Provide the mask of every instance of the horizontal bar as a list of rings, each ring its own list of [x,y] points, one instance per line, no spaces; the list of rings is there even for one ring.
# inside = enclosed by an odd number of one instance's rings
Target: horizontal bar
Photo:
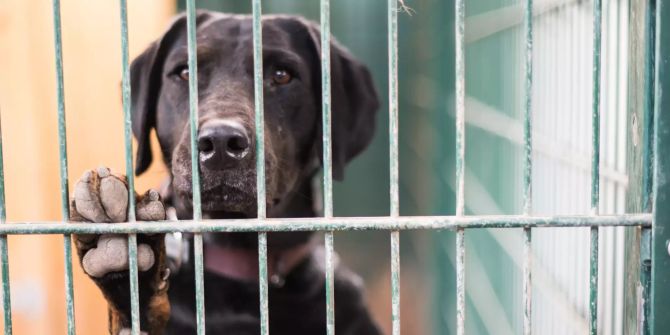
[[[573,227],[599,227],[612,226],[635,227],[652,227],[652,214],[626,214],[624,215],[590,216],[526,216],[522,215],[498,216],[422,216],[308,218],[232,219],[227,219],[196,221],[192,220],[176,221],[154,221],[110,224],[106,223],[70,223],[66,225],[55,221],[8,222],[0,226],[0,235],[7,234],[114,234],[183,232],[199,233],[220,232],[267,232],[371,230],[410,230],[476,228]]]

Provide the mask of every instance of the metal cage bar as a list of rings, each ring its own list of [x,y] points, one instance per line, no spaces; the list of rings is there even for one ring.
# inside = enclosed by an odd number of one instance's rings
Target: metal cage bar
[[[193,205],[193,220],[199,223],[202,219],[199,164],[197,143],[198,123],[198,78],[197,55],[197,26],[196,17],[195,0],[186,0],[187,18],[187,37],[189,81],[189,112],[190,130],[192,183]],[[194,236],[194,256],[196,307],[197,335],[205,335],[205,315],[203,265],[203,247],[202,234],[196,233]]]
[[[68,222],[69,217],[68,167],[67,158],[67,140],[66,133],[65,110],[62,50],[61,17],[60,10],[60,0],[53,0],[52,5],[54,32],[55,62],[57,85],[57,92],[58,136],[60,163],[60,176],[61,206],[62,218],[63,222]],[[72,255],[71,236],[66,232],[63,239],[65,270],[65,293],[66,299],[67,333],[70,335],[75,335],[74,301],[72,265]]]
[[[322,104],[322,130],[323,160],[323,184],[324,218],[333,218],[332,170],[332,119],[331,96],[331,60],[330,37],[330,0],[320,0],[320,34],[321,52],[320,50],[321,64]],[[326,277],[325,287],[326,293],[326,313],[327,335],[335,335],[335,305],[334,282],[334,266],[333,262],[334,252],[334,235],[333,231],[326,231],[324,236]]]
[[[525,77],[524,126],[523,179],[523,215],[532,215],[532,144],[532,108],[533,42],[533,0],[526,0],[524,18],[525,40]],[[524,257],[523,268],[523,285],[522,296],[523,302],[523,334],[528,335],[532,334],[532,243],[531,227],[523,227],[523,234],[524,245],[523,252]]]
[[[128,211],[127,222],[136,222],[135,213],[135,197],[134,176],[132,152],[131,103],[130,98],[131,94],[129,62],[128,33],[127,0],[120,0],[120,16],[122,72],[122,98],[124,121],[124,131],[126,176],[128,184]],[[140,335],[140,317],[137,250],[137,234],[128,234],[129,275],[131,311],[131,335]]]
[[[667,94],[670,90],[670,70],[667,65],[670,64],[670,3],[666,0],[656,0],[655,60],[654,99],[654,159],[653,196],[652,200],[653,206],[652,257],[651,319],[650,324],[652,334],[670,334],[670,320],[667,316],[667,308],[670,297],[670,257],[669,253],[670,229],[670,207],[667,202],[670,197],[670,184],[667,177],[670,173],[670,129],[670,99]]]
[[[3,308],[4,334],[8,335],[12,335],[11,300],[8,249],[8,242],[7,235],[0,235],[0,266],[2,273],[2,298]],[[6,222],[5,186],[4,179],[4,167],[2,141],[2,137],[1,120],[0,123],[0,225]]]
[[[398,138],[398,20],[398,0],[388,0],[388,35],[389,107],[389,138],[390,148],[389,152],[390,186],[390,217],[395,218],[400,216],[399,201],[399,161]],[[391,257],[391,291],[392,313],[392,335],[400,335],[400,255],[400,235],[398,230],[390,231]]]
[[[257,218],[262,221],[266,218],[266,195],[264,133],[264,113],[263,90],[262,17],[261,0],[252,0],[253,51],[254,71],[254,89],[256,153]],[[260,316],[261,335],[269,335],[268,287],[267,258],[267,236],[266,232],[258,232],[258,241],[259,273]]]
[[[602,0],[593,0],[593,68],[592,145],[591,216],[562,216],[544,217],[532,216],[532,97],[533,1],[527,0],[524,17],[525,39],[525,63],[523,215],[465,217],[465,0],[456,0],[456,216],[401,217],[399,212],[398,179],[398,0],[388,0],[389,84],[390,198],[391,209],[389,217],[333,218],[332,180],[330,36],[330,0],[321,0],[321,40],[324,214],[324,218],[267,219],[265,173],[261,0],[252,0],[257,191],[257,219],[212,220],[202,221],[198,151],[196,143],[198,127],[198,98],[196,21],[195,0],[186,0],[188,45],[190,131],[193,191],[193,219],[175,222],[144,222],[140,225],[135,222],[135,198],[132,156],[130,86],[128,41],[127,0],[120,0],[122,63],[122,86],[126,172],[129,186],[129,203],[128,222],[111,225],[99,223],[63,223],[69,220],[68,174],[63,74],[60,0],[53,0],[53,20],[57,85],[61,196],[63,221],[57,222],[6,222],[1,130],[0,139],[0,265],[2,269],[5,334],[12,333],[7,234],[64,234],[66,312],[68,334],[75,334],[72,268],[71,234],[128,234],[132,334],[140,335],[140,318],[137,258],[137,233],[194,232],[197,334],[205,335],[205,323],[202,234],[212,232],[258,232],[258,246],[261,334],[269,335],[267,244],[267,232],[325,230],[326,271],[327,334],[335,334],[334,275],[334,231],[353,230],[390,230],[391,248],[392,321],[393,335],[400,335],[400,294],[399,231],[411,229],[455,229],[457,233],[457,334],[465,334],[465,228],[522,228],[524,236],[523,333],[529,335],[531,331],[532,284],[531,279],[531,228],[550,227],[591,227],[589,318],[591,334],[597,334],[598,298],[598,227],[609,226],[654,228],[652,314],[652,332],[665,333],[670,321],[656,316],[659,312],[660,298],[667,296],[668,289],[661,285],[659,258],[667,265],[666,232],[657,225],[670,219],[670,210],[660,204],[670,192],[663,175],[670,169],[670,158],[654,156],[654,214],[598,215],[599,200],[600,128],[600,91]],[[655,152],[659,153],[670,146],[666,128],[670,117],[660,114],[668,103],[662,99],[662,90],[670,81],[661,65],[667,62],[668,37],[664,35],[661,17],[670,17],[670,10],[663,0],[656,0],[657,12],[656,36]]]
[[[456,99],[456,216],[461,218],[465,213],[465,191],[464,187],[465,143],[465,31],[465,0],[456,0],[455,35],[456,84],[455,82]],[[456,245],[457,251],[456,255],[457,307],[457,335],[465,335],[465,237],[464,226],[457,229]]]
[[[599,190],[600,174],[600,96],[601,49],[602,29],[602,0],[593,0],[593,62],[592,67],[593,71],[592,76],[593,83],[592,102],[592,155],[591,188],[591,209],[592,215],[598,215],[600,202]],[[589,306],[589,326],[591,335],[597,335],[598,331],[598,275],[599,233],[598,227],[590,227],[590,283]]]
[[[291,218],[247,219],[214,219],[202,221],[191,220],[169,221],[144,221],[140,224],[134,223],[120,223],[112,225],[103,223],[72,223],[65,225],[52,221],[8,222],[0,226],[0,234],[127,234],[131,233],[148,234],[173,232],[190,233],[243,232],[285,232],[308,231],[353,231],[376,230],[442,230],[446,229],[457,230],[463,228],[524,228],[589,227],[593,226],[602,227],[652,227],[652,213],[589,216],[536,216],[514,215],[456,216],[402,216],[395,218],[386,216],[380,217]]]

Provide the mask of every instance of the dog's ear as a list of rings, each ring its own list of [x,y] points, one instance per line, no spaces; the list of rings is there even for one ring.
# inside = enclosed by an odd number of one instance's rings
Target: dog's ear
[[[378,96],[369,70],[365,65],[353,57],[351,53],[331,38],[331,95],[332,121],[331,125],[333,178],[337,180],[343,180],[345,165],[364,150],[370,143],[374,134],[376,113],[379,106]],[[316,51],[316,64],[313,78],[316,88],[316,99],[321,107],[320,29],[313,23],[303,22],[309,31],[311,41]],[[318,151],[322,160],[322,146],[319,146]],[[322,134],[320,122],[318,135]]]
[[[186,30],[186,17],[183,13],[174,19],[163,36],[149,46],[144,52],[134,59],[130,66],[131,88],[131,97],[132,129],[137,141],[136,164],[135,173],[138,175],[144,172],[152,162],[152,154],[150,144],[150,132],[156,125],[157,106],[162,84],[162,74],[165,60],[171,48],[177,40]],[[198,10],[196,23],[200,24],[210,16],[211,12]]]

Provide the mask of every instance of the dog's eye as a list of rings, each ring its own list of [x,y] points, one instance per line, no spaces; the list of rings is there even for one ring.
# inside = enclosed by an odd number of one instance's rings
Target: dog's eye
[[[292,77],[291,75],[288,71],[282,69],[274,71],[273,76],[272,78],[274,83],[278,85],[283,85],[287,84],[292,81]]]
[[[179,78],[185,81],[188,81],[189,79],[189,69],[188,67],[184,67],[178,70],[178,74]]]

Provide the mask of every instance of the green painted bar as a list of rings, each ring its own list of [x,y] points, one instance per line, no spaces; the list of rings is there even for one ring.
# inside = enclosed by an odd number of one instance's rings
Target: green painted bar
[[[120,0],[120,11],[122,74],[122,100],[124,116],[124,131],[126,174],[128,185],[128,216],[127,220],[130,222],[135,222],[135,200],[134,173],[132,155],[132,133],[130,92],[131,94],[130,80],[128,38],[127,0]],[[129,234],[128,239],[129,273],[131,308],[131,335],[140,335],[140,317],[139,294],[137,259],[137,238],[136,234]]]
[[[137,252],[137,234],[128,234],[129,269],[130,295],[131,309],[131,335],[140,335],[140,314],[139,297]]]
[[[643,303],[642,310],[642,318],[638,331],[640,335],[650,335],[650,317],[651,305],[650,301],[651,293],[651,268],[652,264],[651,255],[651,241],[652,229],[648,228],[642,228],[640,242],[640,283],[643,289],[642,294]]]
[[[322,122],[323,162],[323,179],[324,217],[333,217],[332,185],[332,161],[331,126],[332,122],[331,97],[331,73],[330,28],[330,0],[320,0],[321,57],[322,100]]]
[[[455,86],[456,94],[456,206],[456,216],[463,216],[465,213],[464,165],[465,167],[465,35],[465,0],[456,0],[455,35],[455,52],[456,82]],[[465,233],[463,228],[458,228],[457,233],[456,245],[457,251],[456,263],[457,279],[457,328],[457,335],[465,335]]]
[[[400,313],[400,255],[399,257],[400,249],[400,240],[399,231],[396,230],[391,232],[390,236],[391,242],[391,285],[392,297],[391,295],[392,303],[392,335],[400,335],[400,324],[401,320]]]
[[[197,55],[197,41],[196,32],[197,28],[196,17],[195,0],[186,0],[187,18],[187,33],[188,55],[189,81],[189,107],[191,154],[192,168],[193,220],[199,223],[202,219],[199,164],[197,144],[198,122],[198,78]],[[195,280],[197,335],[205,335],[205,314],[203,266],[203,243],[201,234],[194,234],[194,258]]]
[[[670,73],[668,65],[670,61],[670,4],[668,0],[656,0],[655,62],[654,97],[654,151],[653,212],[652,244],[651,313],[650,323],[651,329],[651,334],[670,334],[670,319],[667,315],[670,298],[670,257],[668,249],[670,238],[670,185],[668,177],[670,173],[670,133],[670,100],[667,95],[670,90]]]
[[[264,135],[263,68],[262,57],[263,59],[262,40],[262,13],[261,0],[252,0],[253,42],[254,72],[254,89],[256,148],[256,159],[257,217],[259,222],[263,222],[266,217],[266,195],[265,164]],[[259,276],[261,331],[261,335],[269,335],[269,326],[267,260],[267,237],[265,233],[259,232],[258,239],[259,271]]]
[[[398,190],[399,178],[399,166],[398,162],[399,158],[398,145],[398,0],[388,0],[388,45],[389,97],[389,116],[390,170],[390,210],[391,216],[399,216],[399,194]]]
[[[597,327],[598,307],[598,236],[599,236],[597,227],[591,227],[590,230],[591,243],[590,256],[590,279],[589,286],[590,284],[589,303],[589,319],[590,335],[598,335]]]
[[[64,223],[69,220],[69,201],[68,174],[66,129],[65,116],[65,108],[62,51],[61,16],[60,9],[60,0],[53,0],[52,4],[54,31],[55,62],[57,85],[58,140],[59,146],[60,170],[61,210]],[[66,311],[67,319],[67,331],[68,335],[75,335],[75,329],[72,263],[71,265],[72,254],[71,235],[65,234],[63,242],[64,247]]]
[[[533,64],[533,0],[526,0],[524,20],[525,40],[525,79],[524,124],[523,183],[523,213],[530,216],[532,212],[532,155],[533,151],[532,140],[532,86]],[[523,298],[523,335],[529,335],[532,333],[532,264],[531,258],[532,248],[532,243],[531,228],[525,227],[523,231],[524,248],[523,249],[524,256],[523,271],[523,288],[522,292]]]
[[[269,334],[268,302],[268,283],[267,279],[268,275],[267,266],[267,233],[262,232],[258,234],[259,271],[259,287],[261,319],[260,325],[261,329],[261,334],[265,335]]]
[[[332,122],[331,95],[330,22],[330,0],[320,0],[321,60],[322,98],[322,120],[323,164],[323,176],[324,218],[333,218],[332,174],[332,161],[331,126]],[[325,286],[326,292],[326,311],[327,335],[335,335],[335,325],[334,272],[333,266],[334,244],[334,238],[332,230],[325,233],[325,254],[326,276]]]
[[[390,216],[396,219],[399,215],[399,162],[398,139],[398,0],[388,0],[388,36],[389,106],[389,139],[390,147],[389,151],[390,173]],[[390,234],[391,246],[391,269],[392,335],[400,335],[400,258],[399,254],[400,244],[399,231],[392,231]]]
[[[334,283],[334,266],[333,262],[334,254],[334,235],[332,231],[325,232],[325,249],[326,253],[325,257],[326,277],[326,303],[327,325],[327,335],[335,335],[335,303],[334,290],[335,292]]]
[[[593,215],[598,215],[599,209],[600,154],[600,81],[601,59],[602,15],[602,0],[594,0],[593,3],[593,71],[592,75],[593,79],[592,106],[592,166],[591,189],[591,206]],[[598,259],[599,245],[598,241],[599,235],[598,227],[591,227],[590,231],[591,237],[590,266],[590,283],[589,306],[590,335],[598,335]]]
[[[593,216],[535,216],[513,215],[467,216],[439,216],[359,217],[311,218],[230,219],[210,220],[203,221],[185,220],[171,222],[161,221],[144,221],[140,223],[120,223],[112,225],[101,223],[71,223],[65,225],[52,221],[10,222],[0,225],[0,235],[7,234],[128,234],[133,233],[144,234],[175,232],[205,233],[216,232],[284,232],[307,231],[353,231],[376,230],[423,230],[430,229],[445,230],[495,228],[524,228],[589,227],[593,226],[602,227],[616,226],[625,227],[652,227],[652,214],[634,214]]]
[[[122,69],[122,100],[124,119],[124,141],[125,145],[124,149],[125,161],[126,175],[128,186],[129,195],[128,208],[128,222],[135,222],[135,194],[134,177],[133,158],[132,135],[131,106],[131,93],[130,78],[128,34],[127,0],[120,0],[121,41]]]
[[[8,245],[7,235],[0,235],[0,266],[2,273],[2,288],[4,327],[4,334],[8,335],[12,334],[11,301],[10,281],[9,270]],[[5,190],[4,175],[4,164],[2,144],[2,137],[1,120],[0,122],[0,224],[4,224],[6,220]]]

